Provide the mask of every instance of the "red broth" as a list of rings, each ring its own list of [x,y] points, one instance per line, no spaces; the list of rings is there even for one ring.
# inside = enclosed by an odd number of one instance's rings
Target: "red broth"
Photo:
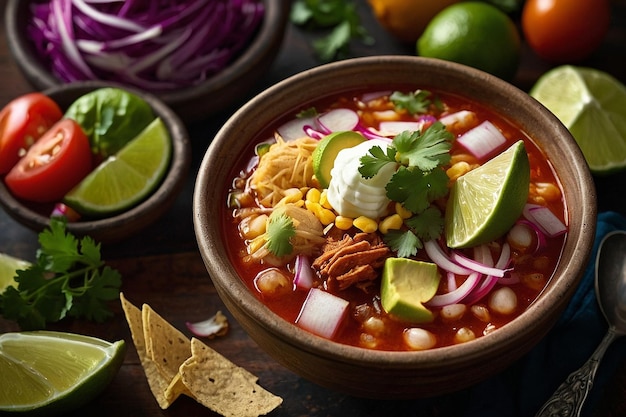
[[[405,333],[407,329],[419,327],[428,331],[435,337],[436,343],[431,347],[442,347],[469,340],[458,335],[470,333],[470,340],[497,330],[519,316],[536,299],[552,276],[560,257],[566,234],[546,239],[544,247],[536,253],[532,249],[518,250],[512,246],[512,264],[515,268],[507,274],[514,274],[520,278],[518,283],[508,284],[517,297],[517,306],[512,314],[500,314],[488,308],[488,295],[471,306],[467,306],[461,318],[446,319],[439,308],[431,308],[435,316],[433,322],[416,324],[400,320],[385,313],[381,306],[379,285],[370,286],[365,290],[356,286],[341,290],[324,282],[317,276],[313,285],[349,301],[349,313],[332,339],[340,343],[373,349],[397,351],[414,349],[405,342]],[[505,149],[519,139],[523,138],[530,162],[530,188],[528,203],[547,206],[563,223],[567,225],[566,208],[560,184],[550,163],[542,152],[530,138],[505,118],[478,104],[456,96],[438,92],[432,92],[445,106],[444,113],[437,113],[437,117],[467,109],[476,115],[478,123],[488,119],[507,137],[507,143],[499,149]],[[275,266],[262,263],[244,261],[248,252],[245,239],[241,235],[238,221],[233,214],[238,211],[229,207],[223,214],[229,219],[224,222],[224,235],[232,263],[242,279],[256,296],[273,311],[288,322],[295,323],[308,292],[290,284],[287,290],[270,296],[261,292],[255,282],[255,277],[262,271]],[[362,91],[313,103],[319,114],[332,108],[350,108],[361,112],[363,108],[359,98],[363,96]],[[233,174],[233,191],[242,191],[249,177],[256,167],[257,160],[252,151]],[[276,129],[287,120],[295,118],[294,113],[258,135],[258,143],[273,137]],[[289,280],[293,279],[294,263],[292,259],[287,265],[278,267]],[[258,201],[249,196],[238,203],[250,207],[258,207]],[[468,154],[459,144],[453,143],[451,155]],[[361,122],[374,127],[371,115],[361,114]],[[446,291],[447,281],[442,270],[439,294]],[[429,260],[424,251],[420,249],[414,259]],[[504,236],[493,243],[494,248],[501,246],[508,238]],[[415,116],[402,113],[401,120],[414,120]],[[457,138],[467,129],[452,131]],[[466,278],[457,276],[457,286]],[[496,284],[492,292],[504,285]]]

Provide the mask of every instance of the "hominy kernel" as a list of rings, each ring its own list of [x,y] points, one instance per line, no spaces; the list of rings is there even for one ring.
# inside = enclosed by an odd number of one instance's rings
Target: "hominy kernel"
[[[267,297],[276,298],[291,292],[292,290],[292,285],[291,280],[287,277],[279,270],[275,268],[270,268],[259,273],[256,277],[254,281],[257,290]]]
[[[411,217],[413,213],[405,208],[401,203],[397,202],[395,204],[395,210],[398,215],[403,219],[407,219]]]
[[[377,317],[369,317],[363,324],[364,330],[371,334],[376,335],[380,335],[384,332],[385,326],[383,320]]]
[[[456,343],[464,343],[475,339],[476,337],[474,332],[470,329],[466,327],[461,327],[456,333],[454,339]]]
[[[381,233],[385,234],[389,232],[389,230],[399,230],[402,226],[403,220],[398,213],[386,217],[383,221],[381,221],[378,227]]]
[[[375,233],[378,229],[378,225],[376,221],[372,219],[365,216],[360,216],[353,220],[353,225],[357,228],[366,233]]]
[[[461,319],[466,312],[467,308],[465,304],[450,304],[442,307],[440,314],[443,320],[448,321],[455,321]]]
[[[490,309],[497,313],[504,314],[511,314],[516,310],[517,306],[517,297],[514,291],[508,287],[503,287],[494,291],[490,296],[488,304]]]
[[[436,336],[432,333],[424,329],[420,328],[407,328],[403,333],[403,338],[406,345],[410,348],[414,350],[426,350],[432,348],[436,345],[437,341]]]
[[[253,239],[265,233],[268,217],[266,214],[260,214],[262,215],[248,217],[241,221],[239,225],[240,232],[243,238],[248,240]]]
[[[378,343],[378,341],[375,336],[367,333],[361,333],[359,338],[360,340],[360,346],[368,348],[373,349],[377,347]]]
[[[470,309],[471,313],[478,319],[485,323],[490,321],[490,315],[489,311],[487,307],[483,305],[475,304],[477,305],[473,305]]]
[[[309,201],[316,203],[320,203],[321,193],[319,189],[315,188],[312,188],[307,191],[306,196],[306,200]]]
[[[346,230],[350,229],[353,225],[353,219],[351,218],[339,215],[340,216],[336,216],[335,221],[335,225],[338,229],[342,230]]]

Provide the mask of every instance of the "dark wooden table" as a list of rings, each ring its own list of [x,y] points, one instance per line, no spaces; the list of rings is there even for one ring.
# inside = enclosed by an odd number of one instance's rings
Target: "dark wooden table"
[[[198,251],[193,230],[191,201],[196,170],[212,137],[237,106],[245,102],[245,97],[241,102],[206,120],[188,126],[193,141],[193,167],[186,187],[171,210],[149,230],[124,242],[103,246],[104,256],[108,263],[121,272],[124,280],[122,289],[129,300],[138,305],[147,303],[178,328],[187,333],[184,322],[202,320],[221,310],[228,314],[212,286]],[[231,317],[231,330],[227,336],[208,342],[214,348],[238,364],[259,376],[261,385],[284,398],[284,404],[271,415],[276,416],[458,416],[468,393],[463,392],[435,399],[390,402],[357,399],[318,386],[300,378],[280,365],[261,350]],[[160,409],[149,390],[120,307],[114,303],[115,317],[103,324],[67,320],[54,326],[54,329],[91,335],[110,340],[126,339],[129,347],[124,364],[114,381],[100,397],[72,415],[109,416],[113,415],[152,416],[177,416],[214,415],[209,411],[188,398],[182,398],[166,411]],[[276,62],[268,73],[249,96],[297,72],[320,64],[310,48],[310,34],[290,26]],[[626,0],[614,1],[611,29],[602,46],[590,59],[580,64],[605,70],[626,84]],[[32,260],[38,245],[36,234],[13,221],[4,212],[0,212],[0,251]],[[0,107],[16,96],[32,90],[20,73],[8,52],[4,30],[4,10],[0,22]],[[376,40],[374,45],[353,44],[351,51],[354,56],[385,54],[414,54],[413,46],[399,44],[380,28],[362,1],[358,3],[364,23]],[[626,177],[625,173],[596,179],[600,211],[611,210],[626,214],[625,194],[622,189]],[[592,414],[600,416],[626,414],[626,366],[621,366],[603,397],[602,405]],[[540,60],[524,47],[522,64],[513,83],[526,91],[551,65]],[[15,323],[0,318],[0,333],[19,330]]]

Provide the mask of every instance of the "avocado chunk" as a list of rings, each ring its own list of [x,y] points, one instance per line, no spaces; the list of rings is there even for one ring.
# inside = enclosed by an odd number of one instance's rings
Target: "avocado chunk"
[[[329,134],[320,140],[312,155],[312,159],[314,174],[322,188],[328,188],[330,182],[332,169],[336,158],[339,152],[344,149],[353,147],[367,140],[359,133],[352,131],[337,131]]]
[[[436,293],[440,282],[440,275],[436,264],[403,258],[387,258],[383,270],[381,286],[381,299],[384,310],[388,313],[400,319],[415,323],[424,323],[431,322],[434,318],[432,311],[425,307],[424,303],[431,299]]]

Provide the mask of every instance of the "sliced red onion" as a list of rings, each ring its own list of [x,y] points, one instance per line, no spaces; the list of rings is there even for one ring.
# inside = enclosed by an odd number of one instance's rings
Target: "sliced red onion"
[[[554,237],[562,234],[567,231],[567,227],[561,221],[548,207],[542,206],[538,206],[536,207],[529,207],[528,212],[529,220],[536,224],[550,237]]]
[[[535,234],[537,238],[537,242],[535,252],[540,251],[547,245],[545,232],[536,224],[534,222],[524,219],[520,219],[516,223],[524,226],[528,228]]]
[[[299,254],[296,258],[295,263],[295,267],[294,284],[297,288],[306,289],[310,289],[313,284],[314,273],[311,267],[309,258],[305,255]]]
[[[447,283],[448,291],[453,291],[456,289],[457,289],[456,275],[453,273],[449,271],[447,271]]]
[[[475,123],[477,119],[476,115],[474,112],[466,110],[462,110],[457,112],[449,114],[445,116],[440,118],[439,121],[447,127],[452,127],[458,124],[462,126],[468,126]]]
[[[379,123],[379,129],[380,134],[386,137],[392,137],[397,135],[405,131],[415,132],[416,131],[420,131],[422,128],[424,123],[416,121],[383,121]]]
[[[375,100],[388,95],[392,94],[392,91],[377,91],[375,92],[366,93],[361,97],[361,101],[365,103]]]
[[[337,108],[339,109],[334,109],[318,116],[317,121],[322,128],[330,132],[343,131],[352,131],[357,127],[360,121],[359,115],[354,110],[345,108]]]
[[[497,277],[504,277],[506,270],[499,268],[495,267],[491,267],[475,260],[468,258],[460,253],[456,251],[451,254],[451,260],[468,269],[487,275],[491,275]]]
[[[456,289],[450,292],[444,294],[436,295],[425,304],[429,307],[442,307],[446,305],[459,303],[467,297],[480,281],[482,274],[475,272],[469,274],[465,281]]]
[[[437,242],[433,240],[428,241],[424,242],[424,248],[427,254],[432,261],[445,271],[449,271],[454,273],[458,275],[468,275],[473,271],[468,268],[463,267],[456,263],[452,261]]]
[[[471,153],[478,158],[483,158],[497,150],[501,146],[506,143],[506,139],[497,127],[488,121],[484,121],[484,122],[466,132],[457,139],[457,142],[467,149]]]
[[[349,302],[332,294],[316,288],[311,288],[303,304],[295,323],[304,329],[320,336],[330,339],[336,334],[348,312]]]
[[[506,278],[487,275],[480,285],[475,288],[467,297],[464,301],[468,306],[479,301],[487,295],[500,280],[506,280]],[[510,261],[511,255],[510,245],[505,242],[502,246],[500,256],[495,264],[495,268],[502,269],[506,268]],[[484,258],[485,254],[483,250],[481,262],[489,263],[489,259],[491,259],[491,263],[494,263],[489,250],[486,246],[482,245],[489,252],[488,259]]]
[[[201,337],[210,337],[221,336],[227,333],[229,326],[228,319],[220,310],[215,315],[206,320],[194,323],[186,322],[187,328],[195,335]]]

